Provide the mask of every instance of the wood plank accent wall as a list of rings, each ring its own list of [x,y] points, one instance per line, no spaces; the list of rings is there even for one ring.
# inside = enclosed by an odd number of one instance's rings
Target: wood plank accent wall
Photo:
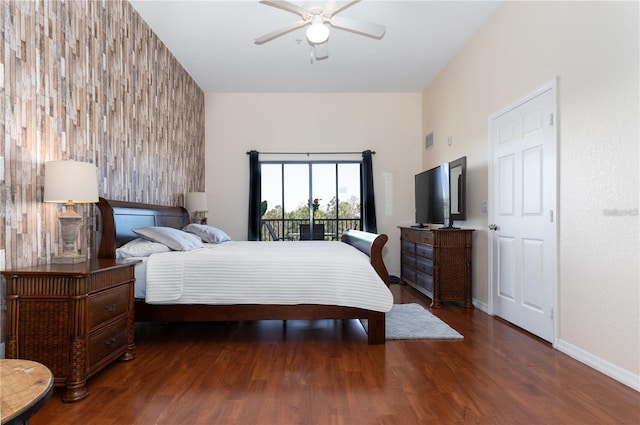
[[[204,93],[126,0],[90,0],[86,1],[27,0],[0,2],[0,177],[0,270],[49,262],[61,249],[58,219],[62,206],[42,203],[45,161],[71,159],[94,163],[98,167],[100,195],[106,198],[171,205],[181,205],[185,191],[204,191]],[[82,253],[96,253],[98,248],[98,209],[91,204],[77,208],[84,219],[82,232],[77,244]]]

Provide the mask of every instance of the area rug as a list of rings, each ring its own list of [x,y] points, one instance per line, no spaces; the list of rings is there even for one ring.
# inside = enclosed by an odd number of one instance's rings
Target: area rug
[[[386,313],[386,340],[403,339],[463,339],[462,335],[420,305],[415,303],[409,304],[394,304],[390,312]],[[368,322],[365,318],[360,320],[366,332],[368,329]]]

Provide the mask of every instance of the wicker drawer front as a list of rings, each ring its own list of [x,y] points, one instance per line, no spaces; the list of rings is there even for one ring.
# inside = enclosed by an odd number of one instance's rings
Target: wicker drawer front
[[[430,260],[422,258],[418,258],[416,262],[416,267],[417,271],[433,276],[433,262]]]
[[[424,229],[412,229],[403,228],[401,231],[401,239],[417,243],[426,244],[434,244],[434,232]]]
[[[128,307],[129,285],[120,285],[120,286],[104,291],[94,295],[90,296],[88,301],[89,307],[89,329],[90,329],[113,318],[126,313]]]
[[[415,244],[412,242],[404,240],[402,240],[401,247],[402,253],[405,254],[411,255],[415,255]]]
[[[422,273],[417,273],[417,282],[416,280],[417,285],[432,293],[433,293],[433,276],[431,275],[426,274]]]
[[[416,274],[415,270],[411,269],[406,269],[406,268],[402,270],[402,280],[405,282],[415,283],[416,281]]]
[[[408,255],[403,255],[402,258],[402,266],[405,267],[415,268],[415,257]]]
[[[417,244],[416,247],[416,256],[426,258],[432,260],[433,260],[433,246],[429,245],[425,245]]]
[[[433,245],[435,242],[434,233],[430,231],[426,232],[425,231],[421,232],[415,234],[416,238],[415,242],[423,244]]]
[[[434,235],[432,231],[420,230],[412,230],[409,239],[413,242],[421,244],[434,244]]]
[[[89,366],[90,368],[98,362],[113,353],[122,349],[126,349],[127,344],[126,327],[126,316],[121,319],[113,324],[113,325],[101,330],[90,335],[89,340]]]

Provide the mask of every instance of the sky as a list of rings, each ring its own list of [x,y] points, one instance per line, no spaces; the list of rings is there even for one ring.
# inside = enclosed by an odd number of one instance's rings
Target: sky
[[[310,169],[309,164],[285,164],[285,211],[292,211],[297,209],[301,204],[305,204],[309,198],[313,199],[318,198],[320,203],[320,209],[325,210],[330,200],[335,196],[336,188],[336,171],[335,164],[317,163],[311,165],[313,180],[311,195],[309,195],[309,175]],[[262,199],[267,201],[269,210],[278,205],[282,205],[282,195],[281,164],[268,164],[262,163]],[[359,199],[360,195],[360,167],[359,163],[348,164],[342,163],[338,165],[339,172],[338,196],[341,201],[346,201],[353,196]]]

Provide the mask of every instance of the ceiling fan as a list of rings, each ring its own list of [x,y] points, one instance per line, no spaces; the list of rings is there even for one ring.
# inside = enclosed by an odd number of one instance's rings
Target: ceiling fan
[[[276,30],[255,39],[255,44],[261,45],[278,37],[309,24],[306,32],[307,40],[313,47],[316,60],[328,58],[328,41],[330,29],[327,25],[377,39],[381,39],[385,35],[386,26],[335,15],[362,0],[353,0],[336,9],[336,0],[329,0],[321,7],[305,8],[287,1],[263,0],[259,3],[275,7],[298,15],[303,19]]]

